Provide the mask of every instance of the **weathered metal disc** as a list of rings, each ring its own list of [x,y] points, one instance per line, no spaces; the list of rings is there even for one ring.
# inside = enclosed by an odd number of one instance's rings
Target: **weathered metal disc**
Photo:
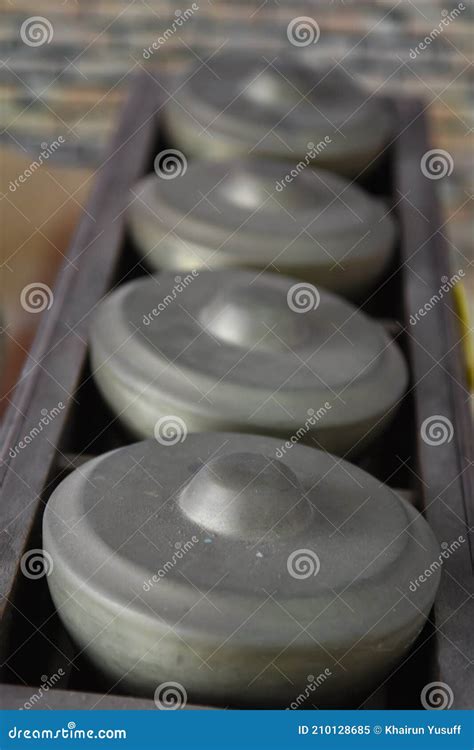
[[[159,269],[185,269],[202,268],[212,270],[224,267],[250,267],[278,271],[314,282],[339,293],[356,296],[371,288],[387,266],[394,248],[395,224],[384,203],[370,195],[356,185],[326,171],[305,167],[290,174],[281,162],[258,160],[211,162],[196,160],[189,164],[186,173],[173,180],[162,180],[154,174],[142,180],[135,188],[137,198],[128,209],[129,223],[138,249],[152,267]]]
[[[265,156],[297,160],[309,153],[318,165],[328,167],[343,174],[354,175],[370,165],[387,143],[392,127],[392,111],[386,100],[365,92],[339,67],[332,62],[323,62],[318,73],[314,68],[289,57],[273,60],[247,50],[243,53],[233,50],[217,54],[179,82],[165,109],[165,118],[174,143],[188,155],[193,154],[200,157]]]
[[[410,585],[440,554],[430,528],[414,508],[369,474],[324,452],[297,445],[278,461],[279,440],[259,436],[225,433],[190,434],[183,442],[166,446],[150,440],[122,448],[88,462],[62,482],[48,502],[44,518],[44,546],[54,562],[48,580],[55,605],[67,628],[86,654],[105,671],[139,693],[151,694],[162,683],[180,684],[191,701],[204,703],[288,706],[317,675],[326,676],[310,699],[315,705],[342,704],[373,688],[407,651],[422,628],[433,601],[439,578],[439,569],[411,594]]]
[[[169,272],[124,284],[101,303],[91,329],[91,352],[94,377],[107,402],[138,437],[153,437],[159,419],[172,415],[181,418],[187,431],[220,430],[264,433],[301,439],[335,452],[360,450],[383,430],[389,413],[402,397],[407,383],[407,370],[401,353],[379,324],[336,295],[276,274],[237,270],[196,273],[178,277]]]

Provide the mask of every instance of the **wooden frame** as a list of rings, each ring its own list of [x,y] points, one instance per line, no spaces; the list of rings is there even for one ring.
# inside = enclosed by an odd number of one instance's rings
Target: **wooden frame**
[[[88,329],[91,311],[118,278],[127,241],[123,212],[128,202],[130,186],[149,169],[157,144],[161,109],[166,99],[160,81],[144,73],[135,82],[109,155],[105,162],[54,289],[54,306],[45,314],[4,421],[0,453],[0,640],[3,644],[2,679],[10,683],[21,677],[9,667],[15,648],[15,633],[24,619],[18,606],[26,582],[20,572],[21,556],[39,539],[42,507],[61,472],[79,461],[76,450],[71,457],[68,447],[77,409],[91,408],[87,390],[81,385],[86,378]],[[397,103],[399,135],[389,150],[392,193],[401,227],[400,259],[404,263],[399,290],[403,299],[402,323],[413,380],[409,401],[410,416],[409,427],[416,439],[416,459],[408,467],[422,496],[425,513],[440,542],[467,536],[474,515],[470,465],[472,451],[457,322],[453,305],[448,296],[414,327],[408,320],[439,289],[443,275],[450,276],[446,248],[440,233],[433,230],[441,224],[434,183],[422,175],[419,161],[428,148],[425,120],[420,103]],[[467,542],[443,564],[443,579],[434,610],[434,622],[414,650],[424,654],[429,640],[429,656],[422,661],[427,677],[448,683],[454,695],[453,708],[472,708],[474,676],[471,666],[473,609],[471,548]],[[441,414],[452,422],[454,433],[451,441],[433,448],[421,439],[421,428],[425,418]],[[11,447],[36,427],[42,409],[55,407],[60,401],[65,405],[33,447],[10,457]],[[82,707],[94,707],[88,695],[98,687],[88,684],[70,695],[64,705]],[[42,636],[42,618],[23,624]],[[6,697],[23,693],[23,687],[0,687]],[[116,698],[113,706],[134,707],[133,699]],[[20,679],[36,684],[31,673]],[[391,429],[405,429],[403,419]],[[46,663],[50,674],[56,659]]]

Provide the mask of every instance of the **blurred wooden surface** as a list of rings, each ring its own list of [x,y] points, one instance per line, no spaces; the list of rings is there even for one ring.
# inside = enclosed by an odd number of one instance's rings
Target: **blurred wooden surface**
[[[64,258],[73,230],[84,207],[91,180],[92,170],[43,165],[14,190],[9,186],[30,166],[31,158],[9,148],[2,148],[0,153],[0,305],[2,312],[6,355],[6,366],[1,376],[0,408],[4,408],[33,335],[39,322],[40,314],[28,312],[21,305],[20,298],[22,289],[28,284],[42,282],[52,286],[59,265]]]

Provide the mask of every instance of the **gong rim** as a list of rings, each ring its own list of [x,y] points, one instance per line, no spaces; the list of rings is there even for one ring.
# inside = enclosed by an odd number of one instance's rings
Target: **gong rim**
[[[280,162],[258,160],[213,162],[196,160],[189,164],[185,173],[175,180],[163,180],[153,174],[140,181],[134,191],[137,199],[128,207],[127,218],[137,250],[155,270],[201,268],[211,270],[228,267],[254,267],[303,277],[333,290],[358,294],[371,287],[389,264],[394,250],[396,235],[396,226],[384,202],[331,173],[306,167],[290,176]]]
[[[180,415],[191,432],[212,429],[267,433],[289,437],[310,421],[306,438],[314,438],[322,445],[339,453],[371,440],[382,428],[405,391],[408,376],[404,357],[379,323],[367,317],[348,302],[324,290],[302,285],[287,277],[241,271],[200,272],[177,297],[177,304],[169,304],[151,319],[145,317],[159,300],[171,298],[176,277],[170,272],[124,284],[98,307],[91,330],[91,353],[94,378],[106,400],[138,437],[152,437],[157,419],[168,414]],[[318,306],[301,314],[288,306],[303,293],[318,295]],[[310,411],[317,412],[323,407],[323,416],[311,425]]]
[[[179,82],[172,100],[167,103],[165,115],[169,128],[190,153],[223,156],[249,154],[293,158],[308,152],[308,143],[324,143],[325,147],[315,156],[315,161],[349,174],[368,165],[387,143],[392,127],[393,114],[386,100],[368,95],[341,69],[324,60],[318,69],[290,55],[270,62],[257,53],[242,55],[234,51],[222,51],[211,60],[209,67],[202,66]],[[343,102],[351,103],[345,109]],[[340,95],[334,98],[334,90]],[[376,120],[377,128],[371,127]],[[325,144],[326,136],[331,140]]]
[[[269,660],[275,659],[297,685],[305,682],[308,672],[332,667],[331,679],[321,687],[320,701],[338,700],[373,684],[404,654],[422,628],[436,592],[439,570],[417,591],[415,601],[409,601],[409,582],[435,558],[439,551],[431,530],[415,509],[372,476],[328,454],[297,445],[282,463],[289,469],[289,496],[281,485],[281,465],[275,469],[272,458],[278,441],[261,436],[205,433],[165,445],[149,440],[95,458],[63,481],[51,496],[45,511],[43,530],[45,550],[54,562],[48,583],[57,608],[70,632],[100,666],[143,692],[154,688],[163,679],[180,680],[194,700],[255,702],[267,701],[281,705],[290,700],[295,688],[280,674],[266,673]],[[254,487],[245,475],[227,475],[218,460],[232,460],[234,469],[240,466],[242,453],[267,458],[273,472]],[[265,522],[274,533],[270,539],[250,539],[248,509],[257,499],[259,514],[272,502]],[[170,557],[174,540],[198,539],[183,557],[150,585],[150,576]],[[228,527],[223,533],[210,526],[215,520],[215,506],[206,507],[208,496],[230,489],[232,495],[222,505]],[[305,499],[312,505],[311,517],[298,513],[285,524],[285,507],[292,511]],[[316,553],[310,572],[295,563],[294,553]],[[202,658],[213,663],[212,681],[198,670]],[[248,685],[261,669],[266,672],[261,681]],[[283,526],[272,529],[273,511]],[[327,533],[336,524],[345,535]],[[348,575],[337,583],[342,566]],[[135,533],[142,528],[147,532],[143,538]],[[294,478],[299,482],[294,499]],[[347,669],[338,668],[341,657]]]

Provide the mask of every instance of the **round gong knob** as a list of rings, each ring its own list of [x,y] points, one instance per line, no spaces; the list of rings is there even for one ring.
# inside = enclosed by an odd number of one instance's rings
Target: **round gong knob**
[[[158,685],[168,681],[182,685],[191,702],[232,707],[284,708],[306,689],[309,671],[315,675],[330,671],[330,678],[319,685],[314,699],[320,707],[356,706],[392,673],[421,632],[432,605],[440,577],[439,567],[414,591],[413,583],[439,556],[439,546],[423,516],[391,489],[359,468],[324,452],[296,444],[279,460],[281,441],[258,435],[207,432],[187,435],[184,441],[169,446],[149,439],[92,459],[61,482],[48,501],[44,516],[42,544],[54,563],[47,581],[58,613],[79,648],[110,679],[136,694],[153,695]]]
[[[308,319],[297,315],[286,305],[279,304],[281,301],[271,288],[262,289],[257,296],[252,286],[245,287],[237,284],[228,290],[218,293],[215,299],[204,307],[199,317],[208,332],[223,341],[248,349],[259,349],[269,351],[282,351],[299,348],[307,341],[311,339],[311,325]]]
[[[305,163],[314,162],[346,175],[353,176],[370,167],[387,143],[393,128],[393,108],[385,98],[371,94],[331,60],[321,58],[316,66],[299,55],[272,55],[272,60],[258,52],[223,50],[195,70],[192,75],[186,74],[178,83],[164,110],[165,119],[178,147],[188,155],[218,159],[241,156],[262,156]]]
[[[260,106],[265,106],[276,107],[278,102],[284,101],[289,104],[293,103],[295,105],[299,103],[301,99],[301,95],[291,83],[291,82],[281,77],[275,69],[267,68],[257,77],[247,74],[236,80],[236,85],[240,85],[242,92],[242,98],[250,101]]]
[[[383,430],[406,388],[407,369],[397,345],[389,339],[382,326],[340,298],[312,285],[303,285],[290,278],[274,274],[236,270],[201,272],[184,278],[178,288],[175,273],[163,273],[121,285],[103,301],[95,315],[91,333],[91,359],[95,380],[111,408],[137,436],[156,436],[162,422],[180,420],[180,433],[222,429],[234,432],[254,432],[281,436],[282,441],[295,438],[336,452],[360,451]]]
[[[180,494],[179,503],[188,518],[200,526],[215,533],[251,541],[291,535],[302,531],[310,521],[312,512],[311,506],[295,473],[284,462],[258,454],[238,452],[213,458],[190,480]]]
[[[394,249],[397,231],[393,216],[384,200],[370,194],[357,185],[329,172],[306,165],[290,171],[286,165],[274,160],[250,159],[207,161],[198,158],[193,160],[179,180],[162,180],[154,173],[140,180],[134,188],[136,198],[127,209],[128,222],[136,248],[148,265],[158,270],[169,269],[183,270],[243,267],[286,273],[354,298],[361,296],[372,287],[388,266]],[[210,197],[204,202],[203,195]]]

